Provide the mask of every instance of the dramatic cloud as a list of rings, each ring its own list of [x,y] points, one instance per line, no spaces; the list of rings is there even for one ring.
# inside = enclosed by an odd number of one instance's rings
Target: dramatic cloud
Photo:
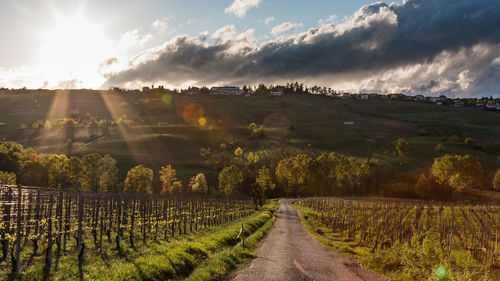
[[[276,35],[285,32],[298,29],[298,28],[303,26],[303,24],[301,23],[284,22],[284,23],[274,26],[271,31],[271,34]]]
[[[109,73],[106,85],[124,86],[155,82],[177,85],[185,81],[194,81],[200,84],[211,85],[216,84],[268,82],[272,83],[299,80],[355,91],[407,92],[457,95],[499,95],[500,85],[500,2],[493,0],[472,1],[468,0],[409,0],[400,5],[379,2],[362,7],[350,18],[336,25],[331,22],[335,19],[326,20],[318,27],[296,35],[285,36],[256,45],[252,29],[238,34],[234,26],[223,27],[213,34],[215,44],[209,44],[204,40],[183,36],[179,36],[159,47],[142,52],[129,63],[130,67],[120,72]],[[277,34],[288,27],[276,27]]]
[[[263,1],[261,0],[234,0],[234,1],[230,6],[225,9],[225,13],[229,13],[233,14],[238,17],[243,18],[246,14],[248,10],[254,7],[256,7]]]

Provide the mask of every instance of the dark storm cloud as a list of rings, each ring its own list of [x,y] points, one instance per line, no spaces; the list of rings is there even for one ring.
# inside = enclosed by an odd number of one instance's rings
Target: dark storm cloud
[[[234,37],[216,38],[215,45],[208,45],[205,41],[185,36],[179,36],[160,48],[146,51],[138,56],[130,64],[130,68],[121,72],[110,74],[106,85],[124,85],[130,82],[146,82],[163,81],[170,83],[189,80],[204,84],[212,84],[222,82],[248,82],[290,79],[300,79],[306,77],[325,77],[351,73],[353,77],[359,78],[356,73],[369,73],[377,82],[373,85],[381,85],[377,75],[395,68],[425,64],[434,64],[437,57],[481,45],[488,50],[488,56],[482,59],[477,59],[476,65],[470,65],[472,73],[462,73],[461,65],[448,66],[441,82],[428,80],[419,85],[405,85],[404,89],[417,91],[434,87],[438,84],[444,87],[442,81],[454,80],[447,84],[464,85],[464,75],[474,75],[473,80],[479,81],[484,80],[494,86],[498,84],[492,80],[498,78],[498,65],[488,65],[496,58],[500,36],[500,0],[410,0],[401,5],[378,2],[361,8],[348,20],[338,25],[326,24],[295,36],[279,38],[256,46],[253,42],[253,31],[234,36],[234,27],[228,26],[224,30],[232,31]],[[453,55],[447,55],[448,60],[453,61]]]

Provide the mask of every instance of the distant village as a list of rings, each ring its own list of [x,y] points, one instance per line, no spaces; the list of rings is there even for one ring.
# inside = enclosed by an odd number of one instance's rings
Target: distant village
[[[294,94],[307,94],[327,96],[340,99],[371,100],[406,101],[433,104],[442,106],[465,107],[476,107],[494,111],[500,111],[500,98],[487,97],[473,98],[449,98],[444,95],[436,96],[410,95],[399,93],[379,94],[381,93],[351,93],[335,90],[331,88],[315,86],[308,87],[297,82],[284,85],[268,86],[261,84],[258,86],[244,86],[241,88],[237,86],[227,86],[207,88],[208,87],[189,87],[186,89],[169,89],[162,86],[145,86],[141,89],[124,89],[116,87],[112,87],[107,90],[75,89],[69,90],[62,90],[74,93],[95,93],[93,92],[116,94],[151,94],[156,93],[160,94],[167,93],[173,94],[196,95],[204,94],[207,95],[216,95],[239,96],[248,97],[256,95],[263,95],[280,96]],[[38,89],[14,89],[0,88],[0,95],[33,94],[53,93],[60,90]]]

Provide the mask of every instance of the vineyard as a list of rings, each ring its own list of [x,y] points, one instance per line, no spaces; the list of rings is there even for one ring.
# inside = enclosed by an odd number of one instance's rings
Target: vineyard
[[[169,197],[171,196],[100,193],[87,193],[75,191],[60,191],[41,188],[6,186],[0,186],[0,238],[2,255],[0,259],[0,266],[4,272],[18,273],[31,264],[38,257],[48,270],[62,254],[72,255],[80,261],[84,259],[88,250],[99,253],[111,248],[120,252],[124,247],[135,248],[137,243],[147,244],[158,241],[167,241],[172,238],[192,233],[205,228],[216,226],[248,216],[254,212],[254,207],[249,200],[241,198],[195,196]]]
[[[420,245],[426,236],[434,241],[438,241],[445,260],[452,261],[454,257],[453,253],[465,252],[474,259],[474,264],[498,268],[499,263],[500,221],[500,204],[476,204],[447,203],[427,201],[409,201],[386,199],[364,199],[366,200],[331,198],[311,198],[298,201],[299,207],[304,209],[309,217],[320,225],[324,227],[325,231],[316,229],[318,233],[328,232],[334,240],[351,243],[349,245],[367,247],[369,254],[406,244],[413,243],[412,239],[418,238]]]

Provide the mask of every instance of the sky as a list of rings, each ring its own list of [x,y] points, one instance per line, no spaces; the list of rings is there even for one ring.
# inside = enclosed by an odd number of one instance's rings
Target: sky
[[[452,97],[475,96],[500,96],[500,0],[407,0],[392,2],[325,0],[197,0],[108,0],[1,0],[0,5],[0,87],[15,88],[84,88],[105,89],[110,87],[139,88],[145,85],[163,85],[170,88],[194,85],[255,85],[263,82],[267,85],[295,81],[352,92],[403,93],[433,95],[445,94]]]

